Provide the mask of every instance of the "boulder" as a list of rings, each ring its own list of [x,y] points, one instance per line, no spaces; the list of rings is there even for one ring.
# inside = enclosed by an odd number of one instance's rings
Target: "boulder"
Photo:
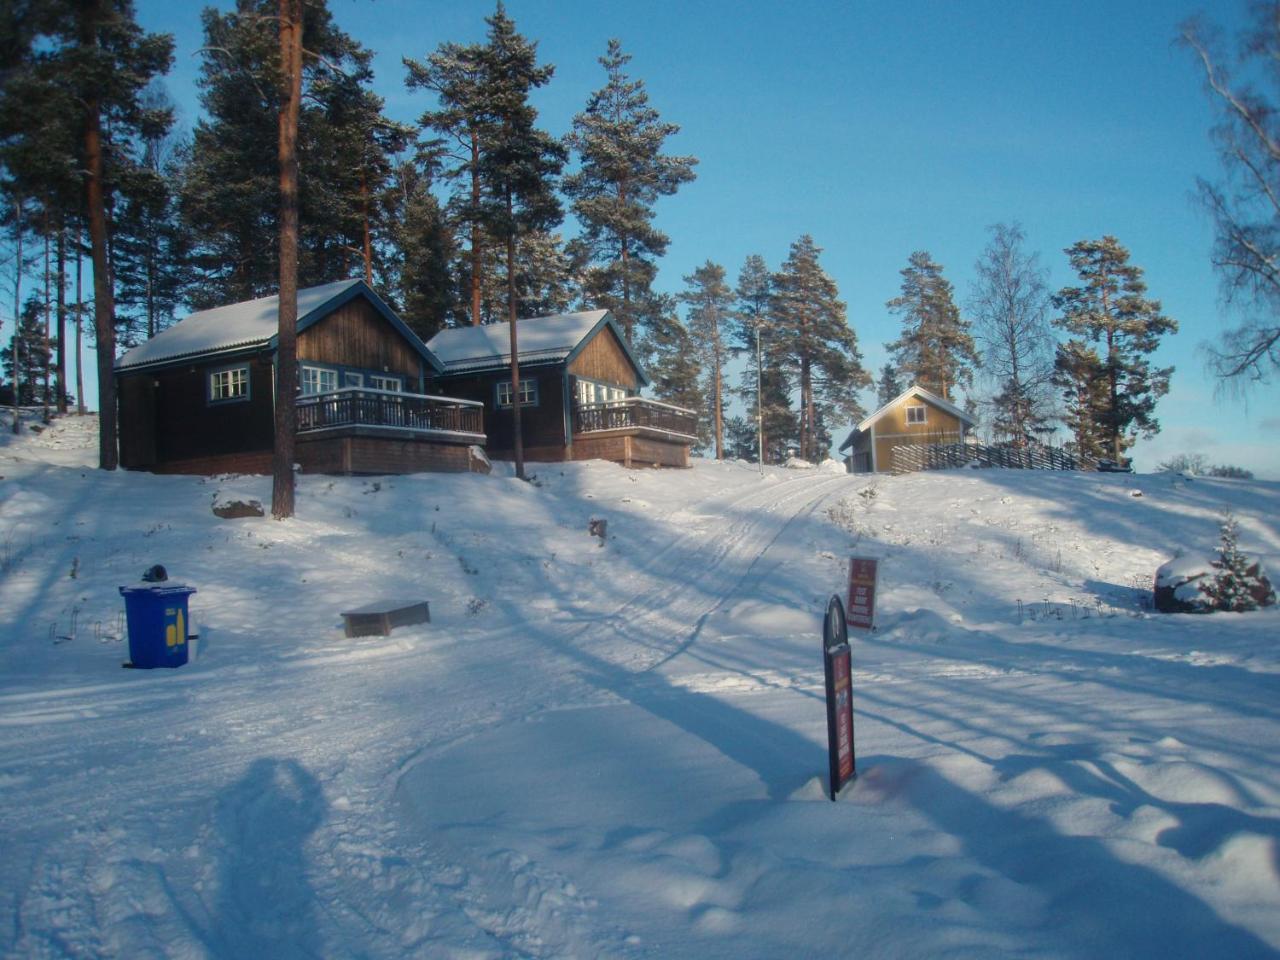
[[[1157,611],[1168,613],[1210,613],[1216,607],[1216,601],[1209,591],[1215,581],[1216,568],[1209,559],[1202,556],[1187,554],[1168,561],[1156,570],[1154,592],[1154,606]]]
[[[264,510],[261,502],[255,499],[247,500],[225,499],[215,499],[212,508],[212,512],[221,519],[232,519],[250,517],[264,517]]]

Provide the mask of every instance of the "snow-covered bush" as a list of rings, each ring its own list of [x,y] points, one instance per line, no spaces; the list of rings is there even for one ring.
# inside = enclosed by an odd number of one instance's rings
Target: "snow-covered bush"
[[[1275,593],[1259,562],[1251,560],[1238,549],[1238,526],[1234,517],[1228,514],[1221,524],[1221,543],[1218,561],[1213,564],[1218,570],[1210,591],[1218,609],[1233,611],[1247,611],[1275,603]]]
[[[1238,528],[1235,518],[1228,513],[1221,525],[1222,539],[1216,560],[1194,555],[1179,556],[1161,566],[1155,574],[1154,607],[1160,612],[1180,612],[1247,611],[1274,604],[1277,596],[1259,561],[1249,559],[1237,548]]]

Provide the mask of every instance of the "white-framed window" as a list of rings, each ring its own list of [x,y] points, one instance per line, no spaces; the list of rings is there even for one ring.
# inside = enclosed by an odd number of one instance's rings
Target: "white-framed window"
[[[376,375],[370,375],[370,387],[373,389],[394,392],[402,392],[403,388],[403,383],[400,377]]]
[[[536,405],[538,401],[537,386],[537,379],[521,379],[519,384],[520,390],[520,403],[522,407]],[[499,408],[508,408],[512,406],[511,382],[507,380],[498,382],[496,386],[496,403]]]
[[[363,373],[354,371],[344,371],[342,375],[342,383],[344,388],[363,388],[365,377]]]
[[[627,394],[625,389],[579,378],[576,385],[576,392],[579,405],[586,405],[619,401],[625,399]]]
[[[303,365],[301,369],[301,394],[306,395],[312,395],[331,392],[338,389],[338,373],[335,369],[307,365]]]
[[[249,369],[247,365],[242,365],[211,371],[209,375],[208,388],[208,402],[213,403],[249,400]]]
[[[906,423],[909,425],[926,423],[926,413],[927,407],[923,405],[914,405],[905,407],[906,417]]]

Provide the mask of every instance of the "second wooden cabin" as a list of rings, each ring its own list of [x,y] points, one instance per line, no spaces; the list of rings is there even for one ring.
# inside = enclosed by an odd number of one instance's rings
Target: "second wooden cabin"
[[[524,456],[531,461],[607,459],[629,466],[689,466],[690,446],[696,442],[697,420],[693,411],[640,397],[638,392],[650,382],[609,311],[593,310],[517,321],[517,345],[520,373],[519,396]],[[442,392],[484,404],[490,457],[509,460],[514,450],[511,369],[510,332],[506,322],[440,331],[427,344],[444,369],[438,378]]]

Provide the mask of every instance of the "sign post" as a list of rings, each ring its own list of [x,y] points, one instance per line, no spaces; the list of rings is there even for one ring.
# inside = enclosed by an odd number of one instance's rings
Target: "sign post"
[[[850,561],[849,578],[846,604],[849,626],[869,631],[873,628],[874,620],[875,597],[878,577],[878,562],[875,558],[852,557]]]
[[[850,651],[844,608],[839,596],[833,595],[829,601],[824,622],[823,644],[829,750],[830,796],[835,801],[841,789],[856,776],[852,703]]]

